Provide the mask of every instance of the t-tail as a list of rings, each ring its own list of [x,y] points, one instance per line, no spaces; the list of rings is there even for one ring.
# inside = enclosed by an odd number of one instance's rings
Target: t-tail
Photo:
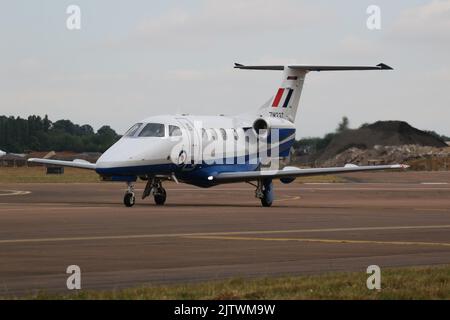
[[[302,65],[290,65],[286,66],[278,65],[252,66],[248,66],[236,63],[234,68],[250,70],[278,70],[283,71],[283,76],[281,86],[275,90],[274,96],[265,104],[260,108],[259,113],[264,116],[275,117],[286,119],[294,123],[296,115],[304,82],[307,73],[313,71],[338,71],[361,70],[392,70],[392,68],[385,64],[381,63],[375,66],[324,66]]]

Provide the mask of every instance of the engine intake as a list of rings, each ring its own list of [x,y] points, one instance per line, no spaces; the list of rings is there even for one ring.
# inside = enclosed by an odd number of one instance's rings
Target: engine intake
[[[266,136],[269,129],[269,125],[265,119],[260,118],[260,119],[255,120],[253,124],[253,128],[255,132],[258,136]]]

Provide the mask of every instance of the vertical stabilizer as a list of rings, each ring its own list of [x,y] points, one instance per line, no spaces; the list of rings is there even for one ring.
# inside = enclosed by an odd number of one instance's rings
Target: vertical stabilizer
[[[279,117],[294,122],[296,116],[302,90],[306,74],[312,71],[339,71],[362,70],[392,70],[392,68],[385,64],[381,63],[375,66],[333,66],[295,65],[285,66],[279,65],[257,66],[247,66],[240,64],[235,64],[235,68],[251,70],[283,70],[283,76],[281,84],[279,88],[277,88],[272,99],[270,100],[259,109],[260,114],[266,116]]]

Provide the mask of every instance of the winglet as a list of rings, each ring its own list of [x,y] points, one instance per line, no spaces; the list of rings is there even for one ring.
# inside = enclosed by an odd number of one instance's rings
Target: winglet
[[[410,168],[410,165],[402,164],[395,164],[390,166],[392,167],[390,168],[395,169],[406,169]]]
[[[393,68],[383,63],[381,63],[376,66],[378,67],[382,70],[393,70]]]
[[[249,66],[237,63],[235,63],[234,68],[240,69],[255,70],[284,70],[285,67],[282,65],[256,65],[258,66],[253,65]]]

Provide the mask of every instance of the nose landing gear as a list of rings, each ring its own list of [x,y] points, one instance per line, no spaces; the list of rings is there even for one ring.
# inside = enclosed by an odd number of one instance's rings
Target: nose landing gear
[[[128,207],[132,207],[135,203],[134,184],[131,182],[127,182],[127,190],[124,196],[124,200],[123,201],[125,206]]]

